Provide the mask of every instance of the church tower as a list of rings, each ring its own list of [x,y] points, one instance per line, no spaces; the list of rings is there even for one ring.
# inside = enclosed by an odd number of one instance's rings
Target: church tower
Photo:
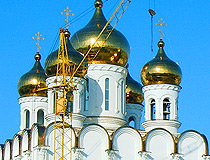
[[[130,48],[127,40],[122,33],[115,29],[113,31],[109,38],[107,40],[108,31],[112,30],[113,28],[110,24],[96,43],[96,41],[99,34],[103,28],[107,23],[107,21],[102,11],[103,3],[101,0],[95,0],[95,12],[93,16],[87,25],[74,34],[71,39],[72,44],[75,49],[80,52],[85,56],[90,47],[93,47],[87,58],[88,64],[88,68],[86,77],[87,81],[87,90],[86,94],[87,98],[87,102],[84,111],[86,118],[85,124],[89,124],[93,123],[102,125],[107,129],[114,129],[123,125],[126,124],[125,118],[126,112],[125,86],[126,82],[127,71],[126,66],[128,59]]]
[[[144,86],[143,90],[145,102],[145,122],[142,124],[146,131],[147,132],[153,129],[158,128],[163,128],[167,130],[173,134],[176,134],[178,129],[181,124],[178,120],[178,112],[177,114],[178,106],[178,95],[181,88],[179,85],[181,81],[181,77],[182,75],[180,67],[174,62],[168,58],[164,51],[164,43],[161,38],[158,44],[159,49],[157,54],[154,59],[145,64],[141,71],[141,80]]]
[[[40,46],[39,45],[39,40],[44,39],[40,37],[42,35],[38,32],[35,37],[32,38],[34,39],[36,38],[38,42],[36,43],[37,47],[37,52],[35,56],[35,63],[32,69],[21,77],[18,82],[18,91],[20,96],[19,101],[20,106],[21,110],[21,119],[20,130],[27,129],[31,128],[34,123],[36,123],[42,125],[46,125],[46,122],[44,118],[47,112],[47,102],[48,102],[46,90],[38,92],[36,92],[37,88],[46,88],[46,83],[45,81],[47,77],[45,74],[44,70],[41,65],[40,60],[41,60],[41,56],[39,53]]]

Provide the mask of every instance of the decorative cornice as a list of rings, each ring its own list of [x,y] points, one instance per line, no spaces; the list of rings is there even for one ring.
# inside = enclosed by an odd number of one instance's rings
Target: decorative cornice
[[[48,98],[46,97],[39,97],[35,96],[32,96],[28,97],[22,97],[17,100],[19,100],[19,104],[25,103],[28,102],[46,102],[47,103],[48,102]]]
[[[148,85],[143,87],[142,90],[144,94],[146,91],[153,90],[171,90],[179,92],[181,89],[181,87],[177,85],[167,84],[155,84],[151,85]]]
[[[89,64],[88,71],[110,71],[120,73],[124,75],[125,77],[127,74],[127,69],[124,67],[119,66],[115,65],[105,64],[91,64],[90,66]]]
[[[56,76],[52,76],[54,77],[50,77],[46,79],[46,83],[48,87],[50,87],[54,86],[59,85],[59,82],[62,78],[62,76],[59,76],[57,81],[58,81],[57,85],[55,82],[56,78]],[[81,84],[85,84],[84,83],[85,80],[82,78],[77,77],[73,77],[73,84],[77,84],[79,81]],[[69,83],[70,77],[71,76],[66,76],[67,83],[68,81]]]
[[[178,128],[181,126],[181,123],[177,121],[167,120],[150,120],[152,121],[147,121],[143,123],[142,124],[144,128],[147,127],[165,127],[166,126]]]

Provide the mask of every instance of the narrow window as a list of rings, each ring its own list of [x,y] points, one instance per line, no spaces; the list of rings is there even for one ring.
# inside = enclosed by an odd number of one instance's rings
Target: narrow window
[[[41,110],[38,110],[37,115],[37,123],[40,124],[44,124],[44,114],[43,110],[39,109]]]
[[[26,110],[25,112],[25,116],[26,120],[25,118],[26,122],[25,120],[26,123],[25,124],[26,128],[29,128],[30,122],[30,114],[29,110]]]
[[[136,126],[135,118],[134,117],[130,117],[128,121],[128,125],[135,128]]]
[[[156,100],[152,99],[150,104],[151,110],[151,120],[155,120],[155,107],[156,109],[155,101]]]
[[[170,118],[170,108],[171,102],[170,104],[169,98],[168,100],[167,98],[163,100],[163,119],[165,120],[169,120]]]
[[[89,97],[89,93],[87,89],[86,89],[84,93],[85,93],[84,98],[85,102],[84,103],[84,111],[88,111],[89,108],[88,103]]]
[[[121,105],[122,103],[121,109],[121,113],[123,113],[124,107],[124,82],[122,80],[121,85]]]
[[[106,78],[105,81],[105,110],[109,110],[109,78]]]

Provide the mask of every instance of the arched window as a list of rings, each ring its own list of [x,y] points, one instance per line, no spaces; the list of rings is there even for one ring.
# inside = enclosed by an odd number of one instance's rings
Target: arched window
[[[165,120],[169,120],[170,118],[170,106],[171,104],[168,98],[165,98],[163,101],[163,119]]]
[[[38,110],[37,115],[37,123],[40,124],[44,124],[44,114],[43,110],[39,109],[41,110]]]
[[[25,127],[28,128],[30,127],[30,114],[29,110],[26,110],[25,113]]]
[[[128,125],[135,128],[136,126],[136,124],[135,117],[131,116],[133,117],[130,117],[128,121]]]
[[[153,98],[150,103],[151,113],[151,120],[155,120],[155,111],[156,107],[155,100]]]
[[[106,78],[105,81],[105,110],[109,110],[109,78]]]

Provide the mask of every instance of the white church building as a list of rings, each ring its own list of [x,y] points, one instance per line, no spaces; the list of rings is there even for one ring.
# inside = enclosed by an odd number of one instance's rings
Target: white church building
[[[164,51],[165,44],[161,38],[158,44],[159,50],[154,58],[143,66],[141,72],[141,77],[142,85],[134,80],[129,74],[127,62],[129,57],[130,47],[126,37],[115,28],[112,33],[96,57],[94,57],[99,48],[98,44],[102,44],[106,39],[102,35],[93,48],[72,79],[72,83],[75,87],[71,94],[67,99],[67,114],[62,117],[55,114],[55,99],[61,95],[62,91],[56,88],[58,80],[62,78],[57,76],[58,54],[59,50],[54,51],[46,58],[44,70],[40,63],[41,56],[38,51],[35,57],[35,63],[32,69],[21,77],[18,83],[19,100],[21,115],[20,129],[11,140],[6,140],[5,143],[0,145],[0,160],[210,160],[207,138],[197,131],[191,130],[180,133],[177,131],[181,124],[178,120],[178,103],[182,73],[178,64],[169,59]],[[68,29],[61,31],[64,35],[68,53],[69,61],[78,67],[83,57],[102,29],[107,22],[102,11],[103,4],[101,0],[95,0],[95,11],[88,24],[71,36]],[[55,122],[59,124],[63,117],[65,124],[64,130],[60,127],[55,128]],[[38,92],[34,92],[37,88],[41,89],[46,88]],[[144,128],[144,130],[139,129],[141,124]],[[67,74],[66,81],[70,79]],[[62,136],[65,138],[62,143]],[[143,108],[146,112],[143,114]],[[141,120],[144,115],[144,121]]]

